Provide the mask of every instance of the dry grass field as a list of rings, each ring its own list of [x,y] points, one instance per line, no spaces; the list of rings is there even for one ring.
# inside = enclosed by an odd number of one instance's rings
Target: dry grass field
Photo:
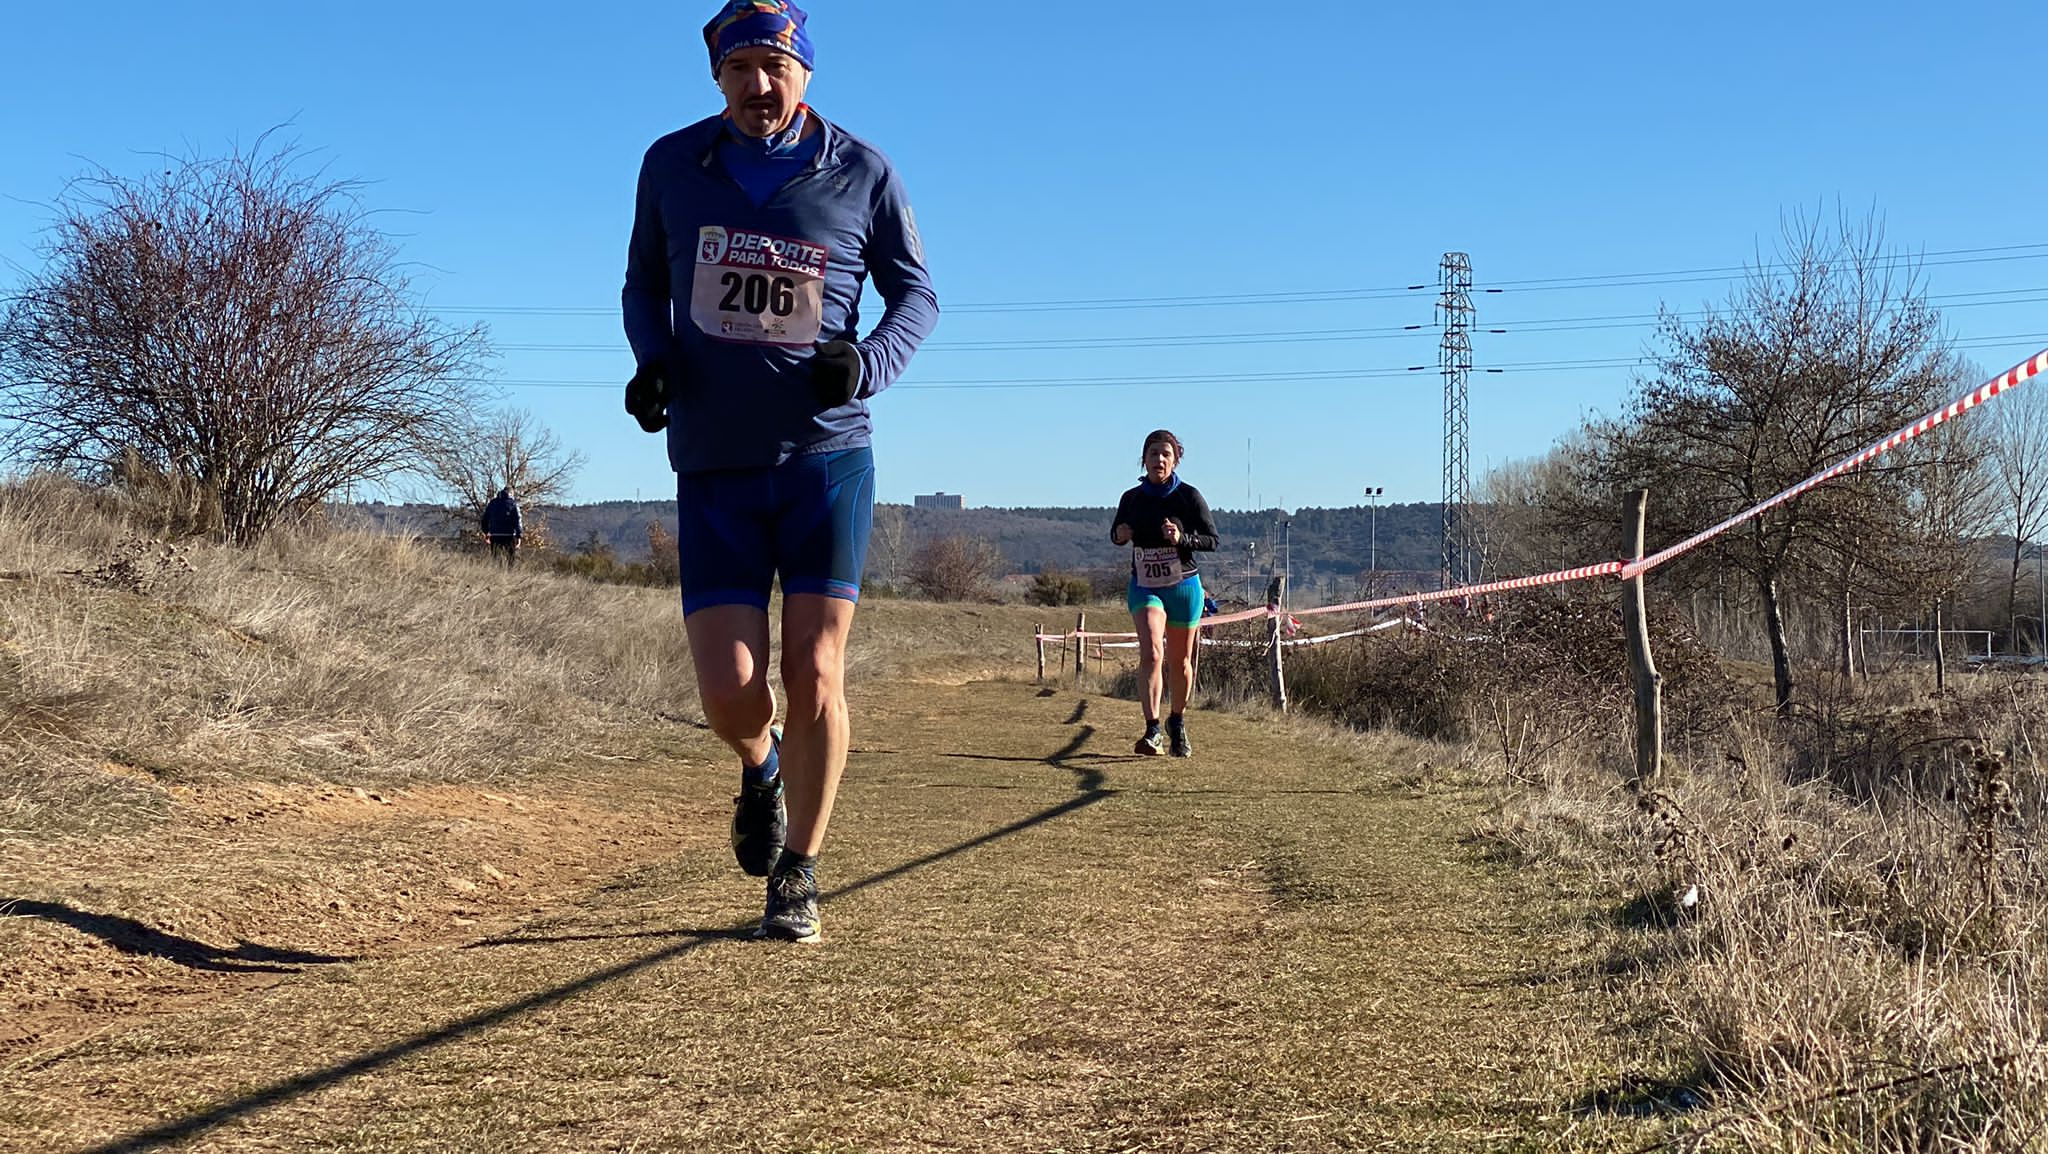
[[[244,554],[197,545],[166,552],[105,497],[34,484],[0,492],[0,1150],[817,1150],[1633,1150],[1685,1123],[1658,1099],[1673,1053],[1605,976],[1613,911],[1554,869],[1516,868],[1474,827],[1499,818],[1499,785],[1454,749],[1243,712],[1199,711],[1193,761],[1130,757],[1133,705],[1073,687],[1031,685],[1030,609],[876,601],[862,608],[854,669],[855,748],[824,868],[826,944],[813,950],[746,941],[760,898],[724,846],[733,767],[698,722],[676,610],[668,594],[488,568],[404,541],[304,534]]]

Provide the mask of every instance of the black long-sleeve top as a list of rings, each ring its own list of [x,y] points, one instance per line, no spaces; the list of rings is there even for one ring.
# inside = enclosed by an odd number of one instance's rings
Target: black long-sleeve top
[[[1161,530],[1166,520],[1177,522],[1181,532],[1178,551],[1183,570],[1191,574],[1198,571],[1193,559],[1194,551],[1214,551],[1218,545],[1218,535],[1210,509],[1199,491],[1188,483],[1178,482],[1162,495],[1154,486],[1142,482],[1122,494],[1111,528],[1112,542],[1117,524],[1129,525],[1133,534],[1131,543],[1141,548],[1163,548],[1169,546]]]

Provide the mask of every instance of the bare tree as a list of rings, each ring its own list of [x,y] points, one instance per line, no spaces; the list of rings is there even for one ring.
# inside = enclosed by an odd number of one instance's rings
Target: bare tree
[[[1777,261],[1757,264],[1724,308],[1709,308],[1697,322],[1666,312],[1654,373],[1638,382],[1629,420],[1615,428],[1604,449],[1604,472],[1611,488],[1649,487],[1657,494],[1651,505],[1663,539],[1740,511],[1879,439],[1941,402],[1955,384],[1955,367],[1912,265],[1888,251],[1876,225],[1841,222],[1832,231],[1797,219],[1788,225]],[[1873,526],[1898,523],[1914,486],[1887,477],[1928,466],[1925,456],[1892,456],[1777,507],[1708,545],[1691,568],[1696,579],[1715,566],[1733,568],[1754,582],[1771,652],[1778,708],[1789,709],[1793,686],[1784,615],[1787,580],[1829,570],[1830,544],[1868,551]],[[1870,564],[1899,565],[1899,558],[1865,557]]]
[[[661,520],[651,520],[646,524],[649,552],[649,568],[661,584],[673,586],[680,584],[680,558],[676,535]]]
[[[907,561],[908,518],[903,505],[876,504],[873,511],[867,562],[867,577],[887,582],[895,580],[904,571]]]
[[[1494,576],[1525,575],[1563,567],[1577,557],[1613,555],[1619,545],[1614,528],[1615,495],[1590,488],[1589,463],[1594,455],[1598,426],[1586,426],[1566,436],[1542,456],[1510,461],[1487,472],[1480,485],[1480,499],[1474,510],[1476,534],[1485,557],[1485,571]]]
[[[303,172],[292,151],[265,140],[219,159],[181,159],[142,178],[125,178],[104,170],[68,185],[42,252],[44,262],[0,313],[0,415],[9,449],[19,460],[101,480],[125,457],[211,493],[225,538],[248,543],[285,519],[311,511],[343,486],[412,470],[471,407],[473,382],[486,349],[482,327],[447,329],[418,308],[389,241],[371,227],[354,185]]]
[[[2007,626],[2017,632],[2017,603],[2020,569],[2026,543],[2048,537],[2048,388],[2029,386],[1999,400],[1990,419],[1992,476],[2003,506],[2002,531],[2010,531],[2013,541],[2006,607]]]
[[[1988,534],[1998,517],[1989,451],[1992,441],[1984,425],[1948,422],[1900,450],[1916,467],[1903,474],[1913,481],[1904,516],[1890,542],[1878,541],[1874,554],[1892,560],[1892,567],[1882,575],[1914,605],[1933,605],[1936,631],[1934,638],[1938,688],[1946,688],[1946,663],[1942,622],[1978,574],[1981,556],[1971,545]]]
[[[968,600],[984,594],[989,580],[1002,568],[1003,556],[993,543],[983,538],[952,535],[926,541],[913,553],[908,572],[910,581],[932,599],[942,601]]]
[[[466,422],[449,438],[431,448],[426,459],[427,470],[449,500],[451,516],[460,523],[473,526],[490,500],[501,488],[513,488],[526,510],[560,503],[586,459],[580,452],[566,451],[558,436],[526,409],[497,409]]]

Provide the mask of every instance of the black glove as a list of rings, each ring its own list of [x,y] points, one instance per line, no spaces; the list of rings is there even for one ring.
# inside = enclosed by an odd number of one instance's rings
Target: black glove
[[[863,376],[863,365],[857,345],[844,340],[831,340],[818,345],[811,361],[813,383],[819,400],[829,409],[845,405],[858,395]]]
[[[657,364],[641,365],[626,386],[624,406],[646,432],[652,433],[659,432],[667,426],[668,385],[662,368]]]

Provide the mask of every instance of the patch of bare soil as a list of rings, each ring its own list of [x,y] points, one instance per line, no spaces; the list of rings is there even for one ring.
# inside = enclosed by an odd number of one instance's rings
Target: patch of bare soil
[[[0,865],[0,1066],[147,1017],[264,987],[290,976],[469,937],[553,906],[563,895],[588,889],[620,870],[675,850],[678,826],[704,831],[716,789],[669,788],[669,780],[708,769],[708,763],[678,756],[591,763],[521,787],[436,786],[400,789],[234,781],[168,785],[169,816],[156,826],[120,837],[13,844]],[[108,762],[102,772],[156,784],[147,770]]]

